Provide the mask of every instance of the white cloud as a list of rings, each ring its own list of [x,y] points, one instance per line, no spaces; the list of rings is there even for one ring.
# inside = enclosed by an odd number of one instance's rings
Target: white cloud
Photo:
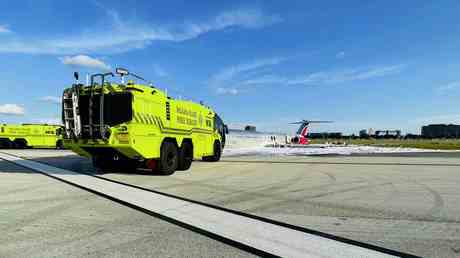
[[[334,84],[338,84],[347,82],[365,80],[392,75],[399,73],[406,68],[407,65],[403,64],[359,68],[340,70],[320,71],[303,75],[286,76],[282,74],[277,73],[273,66],[274,66],[286,61],[288,58],[275,57],[277,58],[260,59],[250,62],[227,67],[218,72],[210,77],[208,83],[211,88],[215,89],[218,94],[229,94],[233,90],[239,94],[248,87],[260,87],[274,85],[286,86],[287,85],[297,85],[312,86]]]
[[[448,83],[444,85],[439,86],[437,89],[438,91],[443,92],[449,91],[453,90],[457,88],[460,88],[460,81],[455,81]]]
[[[273,58],[261,59],[228,67],[222,69],[218,72],[210,77],[208,84],[211,88],[215,89],[216,93],[222,95],[237,95],[242,92],[242,87],[249,83],[245,82],[242,78],[245,78],[259,72],[259,71],[274,65],[276,65],[284,61],[286,58],[277,57]]]
[[[424,124],[424,125],[429,124],[448,124],[452,123],[456,124],[460,124],[460,114],[439,114],[441,115],[436,115],[424,117],[420,117],[408,121],[409,123],[413,123]]]
[[[62,125],[62,120],[58,118],[41,118],[39,119],[34,119],[33,122],[36,123],[44,124],[55,125]]]
[[[234,88],[217,88],[216,92],[218,93],[216,94],[223,95],[238,95],[240,93],[239,90],[238,90]]]
[[[343,83],[347,82],[371,79],[381,77],[383,77],[401,72],[406,66],[404,65],[393,65],[391,66],[382,66],[371,68],[350,69],[342,71],[323,71],[311,73],[304,76],[294,76],[294,78],[285,77],[274,74],[266,74],[259,76],[244,79],[237,83],[233,82],[233,85],[237,84],[247,86],[263,86],[276,84],[285,85],[300,85],[311,86]]]
[[[85,55],[77,55],[75,56],[68,56],[61,58],[60,59],[63,64],[67,65],[83,67],[95,69],[98,69],[106,71],[111,70],[111,67],[102,61],[98,59]]]
[[[10,30],[8,25],[4,25],[0,24],[0,34],[5,33],[11,33],[12,31]]]
[[[249,72],[247,71],[255,70],[262,67],[274,65],[278,64],[285,60],[285,58],[276,57],[274,58],[262,59],[256,60],[252,62],[240,64],[233,66],[228,67],[223,69],[211,77],[211,81],[226,81],[231,79],[237,76],[242,73]]]
[[[21,116],[25,114],[25,110],[21,105],[15,104],[2,104],[4,105],[0,105],[0,114],[5,115],[10,115]]]
[[[242,84],[247,85],[259,85],[278,84],[283,84],[287,82],[287,79],[279,76],[273,75],[263,75],[263,76],[256,78],[251,78],[242,82]]]
[[[345,53],[346,52],[342,51],[336,54],[336,58],[341,59],[345,57]]]
[[[236,10],[224,12],[218,15],[212,20],[206,23],[198,24],[188,24],[188,33],[191,35],[196,35],[201,34],[205,32],[224,29],[228,27],[235,26],[239,26],[250,29],[258,28],[270,25],[276,23],[283,21],[278,15],[268,15],[264,14],[261,10],[257,9],[238,9]]]
[[[153,67],[153,71],[155,75],[159,77],[163,77],[168,76],[168,74],[162,67],[158,65],[154,65]]]
[[[106,13],[110,20],[110,27],[94,29],[90,28],[79,34],[66,36],[61,38],[50,38],[46,39],[28,38],[3,40],[0,44],[0,52],[39,54],[59,54],[96,53],[111,53],[124,52],[135,49],[144,48],[154,41],[174,41],[178,42],[193,39],[209,32],[222,30],[232,27],[238,27],[246,29],[254,29],[273,24],[281,21],[280,17],[276,15],[268,15],[257,9],[235,9],[237,10],[228,11],[221,13],[205,22],[191,22],[187,21],[179,24],[171,25],[153,25],[149,22],[133,22],[125,17],[121,19],[117,11],[111,10],[106,10]]]
[[[333,84],[370,79],[400,73],[407,65],[400,64],[398,65],[382,66],[370,68],[351,69],[347,70],[339,71],[317,72],[309,74],[303,77],[286,81],[287,84],[292,85],[300,84],[302,85]]]
[[[381,77],[398,73],[402,71],[406,66],[405,64],[398,64],[400,65],[383,66],[371,68],[369,69],[359,70],[354,73],[350,74],[350,76],[343,78],[346,80],[361,80],[373,78],[377,77]]]
[[[54,103],[55,104],[59,104],[61,103],[61,99],[60,97],[52,96],[43,96],[45,97],[41,97],[39,100],[46,102]]]

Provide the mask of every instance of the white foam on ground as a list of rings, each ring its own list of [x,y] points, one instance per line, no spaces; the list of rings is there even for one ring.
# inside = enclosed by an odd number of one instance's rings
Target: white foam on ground
[[[226,144],[226,148],[231,149],[247,148],[258,147],[262,147],[266,145],[272,143],[269,136],[275,136],[278,142],[284,142],[286,136],[279,134],[265,134],[259,133],[237,132],[231,132],[227,135]]]
[[[335,155],[367,154],[380,153],[399,153],[422,152],[432,152],[438,150],[431,150],[411,148],[402,148],[384,147],[362,146],[338,146],[316,147],[310,147],[312,148],[286,148],[260,147],[234,148],[229,148],[224,150],[223,155],[224,156],[257,155],[328,155],[326,154]]]
[[[230,133],[227,138],[227,143],[222,156],[259,155],[328,155],[326,154],[335,155],[368,154],[381,153],[403,153],[426,152],[430,152],[441,151],[439,150],[434,150],[411,148],[387,147],[364,146],[350,145],[335,145],[313,144],[308,146],[308,148],[282,148],[264,147],[267,145],[272,143],[269,137],[274,135],[264,134],[238,133],[234,134]],[[285,135],[275,135],[278,142],[285,143]]]

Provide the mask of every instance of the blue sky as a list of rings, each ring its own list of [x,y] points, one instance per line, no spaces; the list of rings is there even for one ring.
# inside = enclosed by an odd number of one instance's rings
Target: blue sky
[[[0,18],[0,121],[9,123],[30,122],[59,122],[60,108],[58,103],[62,90],[73,82],[72,71],[96,72],[122,66],[152,81],[158,88],[167,88],[169,93],[209,104],[233,127],[240,127],[248,123],[256,125],[260,130],[293,132],[297,129],[286,124],[301,119],[334,120],[333,124],[315,126],[312,131],[340,131],[352,133],[364,128],[400,128],[405,132],[418,133],[421,125],[428,123],[460,123],[459,101],[460,93],[460,28],[459,23],[460,1],[374,1],[293,1],[288,4],[284,1],[188,1],[136,1],[135,5],[128,1],[53,1],[17,1],[3,5]]]

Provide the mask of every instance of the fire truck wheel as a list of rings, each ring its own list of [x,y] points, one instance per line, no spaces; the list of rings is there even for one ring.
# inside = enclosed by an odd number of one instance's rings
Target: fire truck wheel
[[[158,170],[160,174],[165,175],[170,175],[174,173],[178,166],[178,151],[176,146],[174,143],[165,141],[167,142],[162,143],[161,150],[159,164],[159,168]]]
[[[16,148],[20,149],[24,149],[27,148],[27,141],[23,139],[15,139],[13,142],[13,143],[15,147]]]
[[[63,141],[62,140],[58,140],[56,144],[56,149],[64,149]]]
[[[1,140],[0,141],[0,148],[9,149],[15,147],[13,146],[13,142],[12,142],[8,139],[3,139]]]
[[[203,157],[203,161],[216,162],[220,160],[222,152],[222,148],[220,143],[219,141],[215,141],[214,146],[214,155],[210,156]]]
[[[192,163],[193,157],[193,149],[192,144],[188,142],[184,142],[179,150],[179,157],[178,166],[177,170],[181,170],[181,171],[189,169]]]
[[[92,162],[93,166],[96,170],[96,172],[101,173],[108,172],[112,172],[115,168],[113,160],[105,158],[92,156]]]

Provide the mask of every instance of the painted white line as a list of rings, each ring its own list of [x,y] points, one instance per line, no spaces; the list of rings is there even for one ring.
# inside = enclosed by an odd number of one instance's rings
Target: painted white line
[[[63,180],[109,196],[161,215],[235,241],[272,254],[283,257],[396,257],[372,250],[295,230],[265,222],[213,208],[127,186],[86,175],[81,174],[13,156],[0,152],[0,158]]]

